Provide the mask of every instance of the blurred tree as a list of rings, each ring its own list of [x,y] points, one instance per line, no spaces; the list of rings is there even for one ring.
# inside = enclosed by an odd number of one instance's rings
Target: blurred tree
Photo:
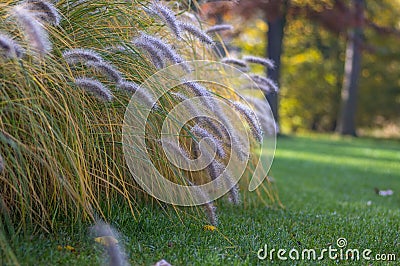
[[[270,103],[284,130],[306,129],[341,132],[347,134],[355,134],[356,126],[361,127],[381,125],[386,121],[398,119],[400,108],[400,76],[395,73],[399,68],[400,47],[398,43],[400,24],[400,0],[364,1],[365,12],[358,13],[353,0],[241,0],[238,5],[231,5],[220,10],[209,8],[217,12],[224,12],[224,18],[237,26],[235,44],[246,52],[260,56],[270,55],[279,66],[275,73],[271,72],[267,74],[281,84],[279,110],[269,98]],[[341,91],[343,88],[343,100],[346,94],[358,97],[349,97],[346,104],[342,103]],[[351,87],[353,93],[357,88],[359,83],[359,94],[349,94],[345,87]],[[348,127],[353,130],[345,130],[343,120],[353,121]],[[352,44],[358,48],[354,50],[356,57],[350,56]],[[354,32],[356,28],[359,40],[355,41]],[[264,28],[260,19],[267,20]],[[253,71],[260,72],[261,68],[254,68]],[[347,58],[357,59],[349,61],[345,62]],[[353,71],[343,72],[351,67]],[[243,19],[249,22],[243,24]],[[362,75],[357,79],[357,73]],[[359,104],[354,104],[357,100]]]
[[[364,12],[364,0],[353,0],[354,9],[355,27],[351,29],[348,37],[346,53],[345,72],[341,97],[341,107],[338,120],[338,126],[336,130],[339,133],[343,135],[351,135],[356,136],[355,116],[356,110],[358,85],[361,68],[363,34]]]

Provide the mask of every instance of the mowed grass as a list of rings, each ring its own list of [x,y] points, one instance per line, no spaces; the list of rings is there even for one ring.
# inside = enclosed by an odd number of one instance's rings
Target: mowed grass
[[[398,262],[387,262],[382,264],[394,265],[400,263],[400,142],[368,139],[343,138],[321,135],[309,136],[285,136],[278,139],[276,155],[272,171],[284,209],[270,209],[260,203],[259,207],[233,206],[222,200],[217,203],[220,225],[216,231],[204,231],[206,220],[184,213],[185,209],[176,212],[171,208],[145,207],[135,221],[120,204],[116,204],[113,225],[120,231],[122,243],[132,265],[151,265],[163,258],[174,265],[244,265],[269,264],[269,259],[262,261],[257,258],[257,251],[266,244],[269,250],[273,248],[290,250],[294,247],[298,250],[314,248],[318,251],[331,245],[335,248],[337,238],[347,238],[347,248],[363,250],[372,249],[371,257],[377,254],[395,254]],[[96,265],[104,262],[102,247],[94,241],[88,232],[87,225],[73,226],[65,224],[65,229],[54,235],[24,236],[15,237],[10,243],[22,265]],[[350,261],[330,260],[326,254],[324,261],[279,261],[275,255],[274,263],[283,265],[294,264],[302,265],[317,264],[327,265],[338,264],[348,265]],[[378,196],[373,189],[393,189],[394,195],[387,197]],[[350,263],[356,265],[382,265],[381,262],[360,261]],[[75,252],[57,249],[58,245],[64,246],[69,245],[75,248]],[[251,200],[258,200],[254,192]]]

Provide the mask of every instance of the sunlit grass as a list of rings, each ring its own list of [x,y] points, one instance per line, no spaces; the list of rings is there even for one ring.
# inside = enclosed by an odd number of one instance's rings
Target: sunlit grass
[[[255,204],[244,208],[238,208],[229,204],[224,200],[216,202],[220,212],[220,226],[214,231],[204,230],[207,220],[190,211],[157,206],[143,208],[136,220],[132,220],[127,208],[116,206],[112,212],[113,224],[123,236],[122,241],[132,265],[151,265],[164,258],[174,265],[255,265],[262,262],[257,259],[257,251],[266,244],[271,248],[297,249],[310,248],[321,249],[333,244],[340,237],[346,238],[350,247],[362,250],[368,248],[375,253],[394,253],[400,256],[399,211],[399,192],[400,182],[397,165],[391,164],[391,156],[397,157],[400,146],[399,142],[362,139],[351,139],[333,138],[329,136],[314,135],[298,137],[291,136],[279,138],[276,156],[272,171],[285,209],[272,209],[260,204],[260,197],[255,193],[249,194],[249,200]],[[66,224],[63,231],[55,235],[34,237],[32,241],[26,241],[23,237],[13,240],[12,246],[21,262],[28,264],[45,264],[50,262],[63,265],[77,264],[82,265],[92,265],[100,262],[103,255],[101,248],[88,234],[85,226],[80,226],[71,231]],[[372,156],[384,164],[373,173],[363,165],[356,166],[341,159],[351,157],[350,147],[356,147],[361,150],[381,150]],[[382,197],[375,194],[374,187],[382,189],[394,189],[395,195],[388,197]],[[77,249],[77,253],[57,250],[57,245],[72,245]],[[329,157],[331,163],[321,162],[320,157]],[[337,263],[326,259],[322,264],[329,265]],[[310,265],[308,261],[298,261],[298,265]],[[360,262],[342,262],[343,264],[360,265]],[[336,160],[342,161],[339,168]]]

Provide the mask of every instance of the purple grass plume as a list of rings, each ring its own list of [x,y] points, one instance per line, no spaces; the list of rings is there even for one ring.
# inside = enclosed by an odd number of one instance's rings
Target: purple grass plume
[[[163,56],[165,58],[169,60],[174,63],[179,64],[184,62],[184,59],[168,44],[163,41],[159,38],[143,33],[142,32],[140,36],[134,40],[134,44],[136,42],[148,43],[151,44],[154,48],[156,50],[160,52]],[[185,71],[190,71],[188,65],[184,64],[182,64],[182,68],[183,67]]]
[[[266,67],[271,69],[275,68],[275,65],[273,61],[269,59],[265,58],[258,57],[254,56],[244,56],[242,59],[247,62],[250,63],[262,65]]]
[[[228,57],[224,57],[226,58],[221,59],[221,63],[223,63],[233,65],[238,67],[241,71],[245,72],[249,71],[249,68],[246,62],[242,60]]]
[[[251,79],[259,85],[260,89],[261,89],[265,92],[269,93],[278,92],[279,88],[277,84],[272,80],[268,78],[253,74],[249,76],[251,77]],[[266,90],[268,91],[265,91]]]
[[[109,80],[117,83],[121,82],[123,78],[121,74],[115,67],[108,63],[103,61],[99,62],[93,61],[88,61],[87,63],[86,61],[86,66],[91,67],[95,69],[102,74],[107,76]]]
[[[151,14],[157,14],[165,23],[171,30],[178,39],[182,38],[181,37],[181,29],[178,21],[177,21],[175,13],[169,8],[166,6],[158,2],[154,2],[151,5],[149,9]]]
[[[95,237],[95,241],[101,243],[104,248],[106,252],[107,264],[111,266],[128,266],[129,264],[123,246],[121,242],[121,238],[118,232],[108,224],[100,220],[95,223],[95,225],[90,228],[91,234]]]
[[[218,217],[216,213],[216,208],[213,203],[214,202],[210,201],[202,205],[204,208],[206,214],[211,225],[216,226],[218,225]],[[205,191],[204,191],[199,187],[192,183],[191,181],[187,180],[186,180],[188,184],[194,188],[195,188],[196,194],[206,200],[209,198],[210,198]]]
[[[76,86],[81,88],[87,91],[95,96],[99,99],[109,102],[113,100],[113,96],[111,92],[107,87],[97,80],[91,78],[81,77],[80,78],[76,78],[74,82]]]
[[[220,25],[216,25],[209,27],[206,31],[206,33],[212,33],[224,31],[230,31],[234,29],[234,27],[232,25],[228,24],[218,24]]]
[[[29,46],[34,53],[38,53],[41,56],[43,56],[51,51],[52,47],[50,40],[49,42],[49,37],[47,32],[40,22],[35,17],[34,13],[24,8],[23,5],[15,5],[11,10],[11,15],[16,18],[17,21],[21,28],[25,38]]]
[[[180,25],[181,29],[191,34],[197,38],[202,42],[208,44],[214,44],[214,43],[213,39],[199,28],[191,24],[183,22],[180,22]]]
[[[26,9],[28,9],[32,11],[37,11],[36,15],[35,16],[41,19],[41,20],[54,26],[58,26],[61,20],[61,17],[58,11],[53,4],[47,1],[41,0],[26,0],[22,3]]]
[[[62,53],[63,58],[65,59],[67,63],[71,65],[79,63],[85,63],[90,61],[95,62],[102,62],[103,60],[101,56],[97,53],[92,50],[88,49],[84,49],[78,48],[77,49],[73,49],[67,50]]]
[[[257,141],[262,142],[263,138],[263,132],[259,121],[253,110],[249,107],[240,102],[235,101],[237,102],[233,102],[233,105],[235,108],[242,116],[246,121],[247,122],[254,137]]]
[[[133,44],[137,47],[142,49],[148,53],[152,62],[157,69],[161,69],[164,68],[165,64],[164,62],[163,55],[160,51],[160,50],[155,47],[155,46],[148,42],[146,42],[140,39],[135,39],[134,41],[133,39]]]
[[[14,58],[20,58],[23,56],[24,52],[21,46],[14,40],[8,36],[0,33],[0,54],[2,54],[5,58],[9,59]]]
[[[122,81],[118,83],[117,88],[121,90],[129,92],[134,93],[137,91],[140,86],[140,85],[136,84],[138,83],[127,81]]]
[[[208,139],[212,142],[216,149],[216,153],[219,157],[224,158],[226,157],[226,153],[222,144],[220,140],[218,139],[212,134],[202,127],[200,125],[196,124],[190,129],[191,133],[200,138]]]
[[[136,99],[142,104],[143,104],[148,107],[154,109],[158,109],[159,107],[156,102],[153,96],[149,93],[147,89],[134,82],[126,81],[122,81],[118,83],[117,88],[124,91],[131,92],[135,93],[135,99]]]

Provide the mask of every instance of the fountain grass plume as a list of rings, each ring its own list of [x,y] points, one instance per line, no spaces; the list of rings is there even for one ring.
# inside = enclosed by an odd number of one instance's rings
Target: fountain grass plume
[[[133,93],[137,91],[140,86],[140,85],[134,82],[126,81],[122,81],[118,83],[117,86],[118,89],[123,90],[129,92],[133,92]]]
[[[86,63],[90,61],[95,62],[102,62],[103,60],[101,56],[97,53],[92,50],[88,49],[75,48],[77,49],[72,49],[64,51],[62,54],[63,58],[65,59],[68,64],[72,65],[78,63]]]
[[[224,158],[226,157],[226,153],[222,144],[220,140],[215,137],[214,135],[209,132],[204,128],[197,124],[190,129],[191,133],[198,137],[206,139],[209,139],[214,145],[216,149],[216,153],[219,157]]]
[[[17,21],[21,28],[27,43],[33,52],[37,53],[41,56],[43,56],[51,51],[52,47],[47,31],[45,29],[37,19],[32,11],[25,9],[23,5],[17,5],[12,8],[10,12],[12,16],[16,18]]]
[[[153,96],[149,93],[147,89],[140,85],[134,82],[128,81],[122,81],[117,84],[117,88],[124,91],[131,92],[135,93],[135,98],[136,100],[150,108],[155,109],[159,108]]]
[[[152,62],[157,69],[161,69],[164,68],[165,64],[164,65],[163,55],[155,46],[150,43],[139,39],[135,39],[132,43],[137,47],[142,49],[148,53]]]
[[[152,109],[158,109],[159,107],[156,101],[151,93],[149,93],[148,89],[143,87],[144,86],[138,86],[136,89],[134,96],[137,101],[142,104]]]
[[[251,131],[254,137],[257,141],[262,142],[263,138],[263,133],[258,119],[253,110],[247,106],[240,102],[236,101],[237,102],[233,102],[233,105],[238,112],[239,112],[249,125]]]
[[[129,266],[125,252],[124,252],[120,237],[117,231],[108,224],[100,220],[95,223],[95,225],[90,228],[91,233],[96,237],[97,241],[101,243],[105,250],[108,263],[107,264],[111,266]]]
[[[181,23],[179,24],[182,30],[184,30],[197,38],[202,42],[208,44],[214,44],[214,43],[213,39],[204,32],[199,28],[191,24],[183,22],[179,22]]]
[[[209,98],[205,99],[202,97],[212,97],[212,93],[203,86],[196,82],[192,81],[185,81],[185,79],[182,83],[182,84],[191,90],[195,96],[200,97],[202,101],[205,105],[206,106],[212,110],[213,110],[216,108],[215,103],[214,101],[210,101],[210,99]]]
[[[167,140],[164,139],[164,140],[159,139],[155,141],[157,142],[157,143],[163,146],[163,148],[165,148],[164,145],[170,148],[174,151],[174,154],[179,154],[183,156],[185,158],[183,159],[189,160],[190,158],[190,157],[189,153],[176,142]]]
[[[157,14],[166,24],[171,30],[178,39],[182,38],[181,37],[181,29],[178,21],[177,21],[175,13],[169,8],[166,6],[158,2],[153,2],[150,7],[149,9],[152,11],[151,14]]]
[[[40,13],[36,15],[36,16],[48,23],[55,26],[58,26],[61,20],[61,17],[58,11],[53,4],[47,1],[41,0],[25,0],[23,3],[26,8],[33,11],[37,11]]]
[[[218,217],[216,213],[216,208],[213,203],[214,202],[210,201],[202,205],[204,208],[206,214],[211,225],[216,226],[218,225]],[[208,199],[210,198],[207,194],[207,193],[197,186],[190,181],[188,180],[186,180],[187,183],[194,188],[197,194],[204,199]]]
[[[218,24],[220,25],[216,25],[209,27],[206,31],[206,33],[212,33],[224,31],[232,30],[235,28],[232,25],[228,24]]]
[[[254,74],[251,74],[250,76],[253,81],[256,82],[262,90],[268,93],[278,92],[279,88],[277,84],[271,79]]]
[[[203,86],[198,83],[194,81],[183,81],[183,83],[181,83],[193,91],[194,94],[198,97],[212,97],[212,93]]]
[[[228,57],[224,57],[226,58],[221,59],[221,63],[223,63],[238,66],[241,71],[245,72],[249,71],[249,68],[246,62],[242,60]]]
[[[138,39],[133,41],[139,41],[153,45],[155,50],[159,51],[163,56],[169,60],[174,63],[179,64],[184,62],[184,59],[168,44],[159,38],[146,34],[142,32]],[[183,64],[182,67],[183,67],[185,71],[189,71],[189,68],[187,64]]]
[[[123,78],[121,74],[115,67],[108,63],[103,61],[89,61],[85,63],[88,67],[91,67],[95,69],[99,72],[105,75],[109,78],[109,80],[117,83],[121,82]]]
[[[250,56],[244,56],[242,59],[247,62],[250,63],[262,65],[266,67],[271,69],[275,68],[275,65],[273,61],[269,59],[260,57],[252,56],[248,55]]]
[[[8,36],[4,34],[0,33],[0,52],[1,50],[0,54],[3,54],[4,57],[9,59],[14,58],[20,58],[22,57],[24,52],[23,51],[22,47],[14,40]]]
[[[83,77],[78,77],[80,78],[76,78],[74,82],[76,86],[81,88],[87,91],[103,101],[109,102],[113,100],[113,96],[110,90],[104,85],[99,81],[91,78]]]

